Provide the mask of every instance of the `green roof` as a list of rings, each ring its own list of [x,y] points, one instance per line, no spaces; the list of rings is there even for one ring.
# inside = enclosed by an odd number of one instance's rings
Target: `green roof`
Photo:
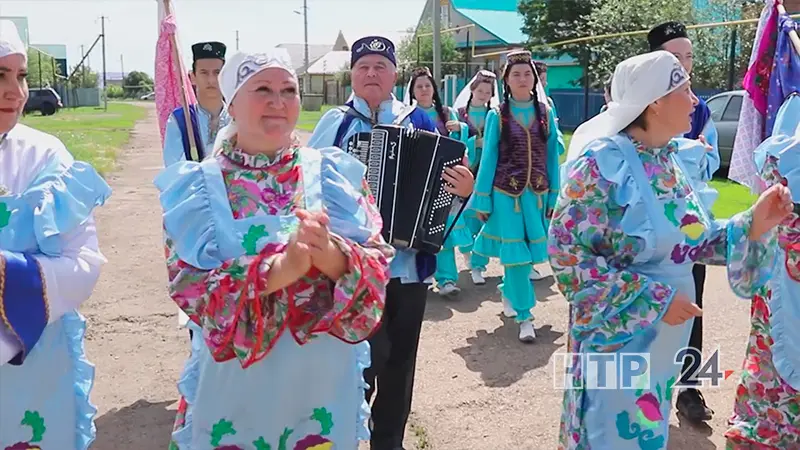
[[[457,9],[469,9],[489,11],[511,11],[518,12],[518,0],[451,0],[451,5]]]
[[[469,20],[504,42],[509,45],[523,43],[527,41],[527,36],[522,32],[523,20],[523,16],[515,9],[507,10],[470,9],[457,6],[462,3],[474,4],[480,2],[477,0],[453,0],[453,5],[455,9]],[[496,6],[502,6],[505,2],[498,1]]]

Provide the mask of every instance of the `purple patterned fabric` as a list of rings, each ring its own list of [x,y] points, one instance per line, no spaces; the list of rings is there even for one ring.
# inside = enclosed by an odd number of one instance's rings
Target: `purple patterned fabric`
[[[787,97],[794,92],[800,92],[800,57],[795,50],[789,36],[789,32],[794,29],[800,31],[800,27],[786,14],[781,14],[779,18],[779,30],[772,74],[770,81],[766,122],[766,137],[771,136],[776,114]]]
[[[499,152],[497,166],[494,179],[494,186],[508,194],[516,196],[520,195],[528,185],[536,192],[549,190],[549,181],[546,164],[547,154],[547,143],[541,139],[539,131],[539,121],[535,120],[527,130],[514,118],[510,118],[507,123],[510,128],[510,145],[499,144]]]
[[[469,117],[468,107],[462,107],[457,110],[457,115],[460,121],[468,126],[469,134],[469,138],[477,135],[481,132],[477,129]]]

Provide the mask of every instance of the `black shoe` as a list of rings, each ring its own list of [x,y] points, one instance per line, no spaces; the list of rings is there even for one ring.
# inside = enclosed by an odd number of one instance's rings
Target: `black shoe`
[[[676,403],[676,408],[678,412],[691,422],[698,424],[712,419],[714,412],[707,406],[703,396],[699,390],[695,389],[688,389],[678,395]]]

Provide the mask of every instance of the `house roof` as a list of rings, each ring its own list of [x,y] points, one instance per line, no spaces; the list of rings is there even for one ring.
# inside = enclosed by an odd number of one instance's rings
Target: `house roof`
[[[527,36],[521,31],[524,24],[523,16],[518,12],[518,0],[450,0],[453,9],[503,42],[508,45],[519,44],[527,41]]]
[[[351,52],[349,51],[330,51],[316,61],[308,68],[307,73],[310,75],[331,75],[336,74],[349,67]]]
[[[292,63],[294,69],[297,73],[299,75],[305,72],[306,67],[304,62],[305,54],[305,48],[304,44],[287,43],[277,45],[278,48],[285,48],[289,53]],[[309,63],[310,65],[323,56],[332,49],[333,45],[326,45],[308,44],[309,54]]]

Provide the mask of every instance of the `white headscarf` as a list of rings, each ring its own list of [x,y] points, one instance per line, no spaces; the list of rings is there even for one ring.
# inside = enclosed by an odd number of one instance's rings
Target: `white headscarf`
[[[11,55],[16,54],[22,55],[27,61],[27,51],[15,24],[9,20],[0,20],[0,58]]]
[[[477,84],[479,77],[481,83],[486,81],[494,83],[493,90],[493,95],[490,101],[490,107],[494,108],[500,104],[499,95],[499,89],[496,75],[492,72],[487,70],[480,70],[461,91],[453,103],[453,108],[457,110],[460,108],[469,106],[468,104],[469,98]]]
[[[614,72],[611,93],[612,100],[605,111],[579,126],[574,133],[568,150],[567,161],[578,159],[585,147],[597,139],[616,135],[629,125],[646,110],[649,105],[672,92],[689,81],[689,76],[676,57],[667,51],[656,51],[632,57],[620,63]]]
[[[269,68],[279,68],[284,70],[288,73],[297,81],[296,73],[293,68],[289,52],[284,48],[271,48],[264,52],[255,53],[237,52],[227,58],[219,74],[218,79],[221,92],[225,100],[226,108],[229,108],[240,89],[250,78]],[[230,124],[222,128],[217,135],[214,145],[215,152],[221,148],[224,141],[234,136],[237,130],[235,119]]]

